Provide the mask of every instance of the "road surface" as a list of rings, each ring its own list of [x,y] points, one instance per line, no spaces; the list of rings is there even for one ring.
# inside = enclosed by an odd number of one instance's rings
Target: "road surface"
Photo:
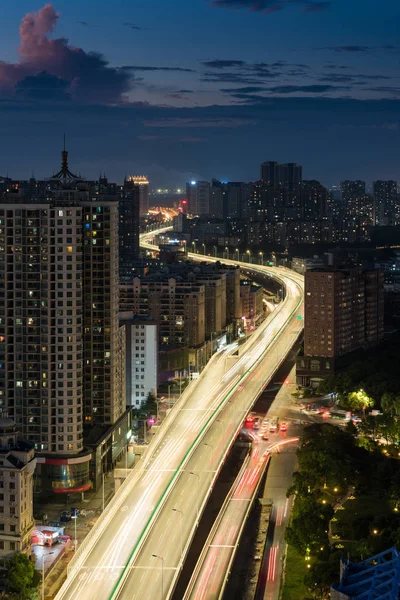
[[[165,597],[178,573],[182,552],[181,546],[190,538],[223,458],[228,450],[245,415],[263,387],[293,344],[303,325],[296,317],[302,314],[303,290],[302,277],[291,272],[283,273],[277,271],[287,287],[286,298],[240,349],[238,358],[231,357],[236,347],[231,346],[215,355],[203,372],[199,380],[194,382],[173,409],[136,468],[122,486],[78,554],[66,581],[57,595],[57,600],[105,600],[118,597],[136,599]],[[275,274],[274,269],[267,269],[269,273]]]

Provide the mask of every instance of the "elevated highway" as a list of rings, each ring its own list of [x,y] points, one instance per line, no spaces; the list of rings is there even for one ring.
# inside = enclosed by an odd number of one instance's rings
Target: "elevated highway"
[[[235,264],[279,280],[286,289],[285,299],[239,349],[232,345],[214,355],[198,379],[192,382],[168,416],[139,463],[121,487],[72,561],[67,580],[57,595],[57,600],[108,600],[118,598],[137,600],[170,597],[178,577],[182,563],[219,470],[241,426],[243,419],[292,346],[302,328],[303,294],[303,278],[289,270],[225,261],[231,264]],[[147,234],[141,239],[142,246],[149,247]]]

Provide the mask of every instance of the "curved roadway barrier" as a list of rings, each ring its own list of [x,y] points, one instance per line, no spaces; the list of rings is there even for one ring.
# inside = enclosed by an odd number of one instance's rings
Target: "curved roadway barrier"
[[[242,355],[227,370],[224,351],[217,354],[179,404],[172,409],[169,416],[135,470],[122,486],[87,543],[74,563],[69,577],[57,595],[57,600],[105,600],[118,597],[133,599],[154,598],[168,594],[182,559],[180,539],[188,546],[218,470],[240,426],[242,420],[257,396],[275,371],[276,366],[292,346],[301,328],[301,323],[295,319],[301,313],[303,300],[302,277],[265,268],[269,275],[281,279],[287,289],[286,298],[243,346]],[[181,500],[189,503],[191,514],[187,508],[180,527],[177,520]],[[161,557],[157,551],[163,547],[156,539],[167,541],[172,553]],[[243,393],[243,385],[250,392],[248,397]]]

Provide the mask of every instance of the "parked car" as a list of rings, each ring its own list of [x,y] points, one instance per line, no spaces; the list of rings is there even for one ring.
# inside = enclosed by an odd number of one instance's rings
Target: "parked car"
[[[72,520],[71,515],[71,513],[67,511],[64,511],[60,513],[60,523],[64,523],[69,522]]]

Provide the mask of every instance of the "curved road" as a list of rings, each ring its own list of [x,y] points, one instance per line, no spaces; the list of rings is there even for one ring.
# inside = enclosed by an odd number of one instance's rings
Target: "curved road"
[[[239,357],[231,357],[236,348],[231,346],[215,355],[198,380],[193,382],[166,420],[137,467],[130,475],[100,519],[75,560],[66,582],[56,596],[56,600],[105,600],[118,597],[140,600],[165,597],[178,575],[183,546],[190,539],[218,469],[251,405],[292,345],[302,327],[302,322],[296,319],[302,313],[303,291],[303,278],[293,273],[277,269],[257,267],[257,271],[279,277],[287,288],[286,298],[239,350]]]

